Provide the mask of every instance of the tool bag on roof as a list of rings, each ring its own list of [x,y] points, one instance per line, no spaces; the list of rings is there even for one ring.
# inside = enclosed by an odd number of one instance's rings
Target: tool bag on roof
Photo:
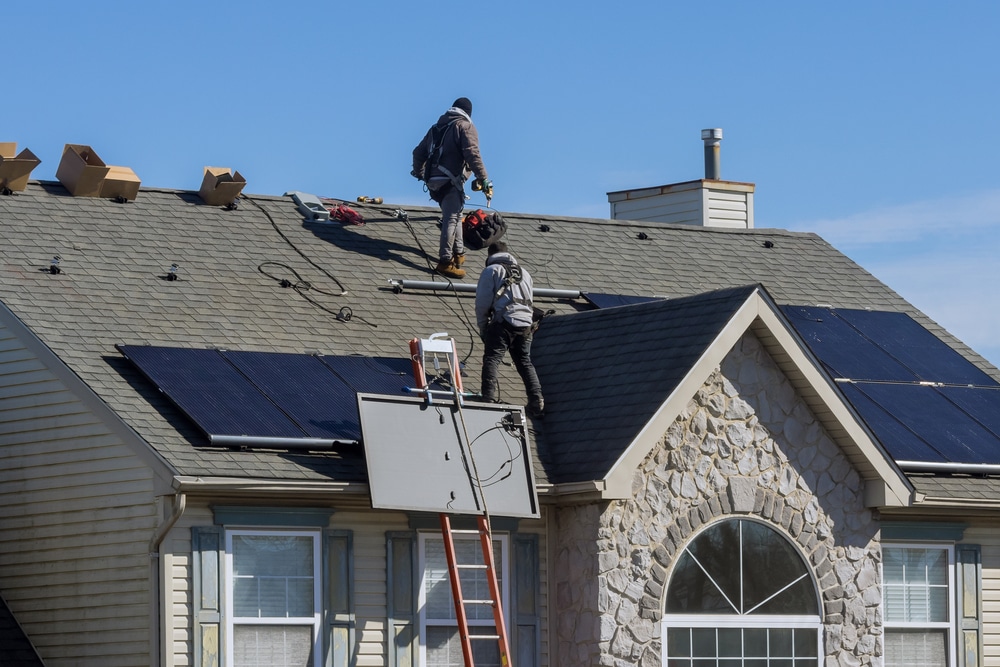
[[[464,245],[467,249],[478,250],[485,248],[502,237],[506,231],[506,223],[502,216],[496,211],[484,212],[482,208],[465,215],[462,228]]]

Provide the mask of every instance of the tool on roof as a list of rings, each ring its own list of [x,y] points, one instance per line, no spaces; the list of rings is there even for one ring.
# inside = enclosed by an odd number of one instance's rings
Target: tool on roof
[[[342,202],[334,207],[328,209],[332,219],[345,223],[360,226],[365,224],[363,218],[360,214]]]
[[[375,204],[383,204],[383,198],[379,197],[374,197],[360,196],[356,198],[358,203]]]

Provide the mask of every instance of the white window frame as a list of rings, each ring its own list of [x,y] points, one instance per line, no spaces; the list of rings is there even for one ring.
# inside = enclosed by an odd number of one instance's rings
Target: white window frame
[[[670,628],[688,628],[809,629],[814,633],[816,644],[816,665],[825,664],[821,615],[800,614],[796,615],[724,614],[664,614],[661,621],[661,661],[663,665],[669,664],[668,651],[668,633]],[[797,546],[769,524],[750,517],[730,517],[722,521],[746,521],[761,524],[775,532],[779,537],[789,542],[805,565],[820,609],[822,611],[822,597],[817,589],[815,577],[808,558],[804,556]],[[716,522],[707,526],[691,539],[692,542],[706,530],[721,522]],[[741,550],[739,557],[741,571],[743,554]],[[668,577],[667,586],[669,586],[672,578]],[[683,553],[683,548],[676,557]]]
[[[229,613],[225,613],[226,652],[226,665],[235,665],[234,627],[238,625],[286,625],[307,626],[311,628],[313,640],[312,654],[313,658],[312,667],[322,667],[323,651],[323,639],[321,628],[323,603],[322,596],[323,591],[321,538],[320,531],[226,529],[225,534],[224,576],[225,608]],[[308,537],[312,539],[313,553],[313,615],[306,617],[281,617],[269,618],[247,617],[236,617],[233,596],[234,589],[233,582],[233,540],[235,536],[296,537]]]
[[[427,564],[426,545],[429,541],[442,542],[444,538],[440,532],[419,532],[418,537],[418,561],[419,583],[418,605],[419,613],[419,666],[427,665],[427,642],[426,631],[429,625],[436,627],[457,627],[457,619],[445,619],[427,618],[426,585],[425,577]],[[493,533],[492,540],[500,542],[501,551],[500,560],[500,592],[505,625],[510,629],[510,559],[509,536],[505,533],[501,534]],[[477,554],[481,552],[479,535],[471,535],[453,534],[454,541],[475,541],[477,548]],[[486,620],[469,619],[469,627],[494,627],[492,617]],[[448,579],[449,593],[453,601],[450,579]]]
[[[946,593],[948,620],[941,622],[910,622],[890,621],[885,606],[885,596],[884,557],[881,582],[883,593],[882,613],[883,621],[883,633],[895,630],[934,630],[943,629],[946,633],[946,653],[947,667],[954,667],[958,664],[957,633],[957,584],[956,552],[954,543],[885,541],[882,545],[883,553],[886,548],[915,549],[940,549],[947,554],[948,570],[946,578],[948,588]]]

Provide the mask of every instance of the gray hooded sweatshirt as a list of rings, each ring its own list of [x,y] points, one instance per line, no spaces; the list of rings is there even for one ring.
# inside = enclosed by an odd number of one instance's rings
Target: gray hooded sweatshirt
[[[510,253],[503,252],[493,254],[488,258],[486,266],[480,274],[477,285],[475,307],[477,324],[481,332],[490,321],[490,312],[494,313],[492,318],[501,317],[514,327],[526,327],[532,324],[533,305],[532,294],[533,287],[531,277],[527,270],[519,267],[516,259]],[[514,282],[507,286],[504,281],[512,274],[513,267],[520,268],[521,282]]]

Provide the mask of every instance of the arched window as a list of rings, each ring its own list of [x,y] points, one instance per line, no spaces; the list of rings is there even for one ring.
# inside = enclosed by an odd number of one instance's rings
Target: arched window
[[[815,584],[806,563],[792,544],[777,531],[764,524],[746,519],[730,519],[713,524],[700,533],[679,555],[668,585],[664,618],[663,664],[675,667],[810,667],[820,665],[820,604]]]

